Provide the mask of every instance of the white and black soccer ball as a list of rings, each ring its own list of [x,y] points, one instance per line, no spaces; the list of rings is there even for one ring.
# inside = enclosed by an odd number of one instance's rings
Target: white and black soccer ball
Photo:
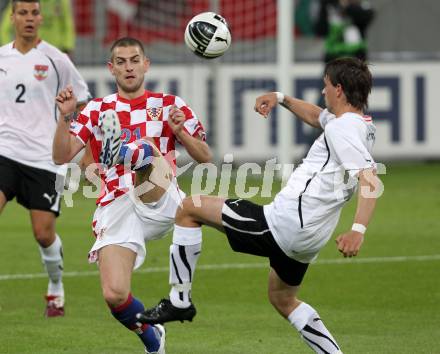
[[[193,17],[189,22],[186,28],[184,38],[185,38],[185,42],[189,49],[197,55],[209,59],[218,57],[224,54],[231,45],[231,34],[226,21],[223,17],[213,12],[204,12]]]

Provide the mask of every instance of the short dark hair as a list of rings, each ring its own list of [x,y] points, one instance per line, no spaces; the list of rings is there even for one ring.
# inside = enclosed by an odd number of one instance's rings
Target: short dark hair
[[[372,84],[372,75],[366,62],[354,57],[345,57],[332,60],[326,64],[324,74],[334,86],[340,84],[343,90],[349,104],[363,111],[367,109],[368,105],[368,97],[371,92]]]
[[[142,54],[145,55],[145,52],[143,44],[137,39],[132,37],[124,37],[115,41],[112,45],[110,50],[111,54],[111,60],[113,60],[113,52],[115,48],[122,47],[138,46],[141,50]]]
[[[34,3],[38,3],[39,5],[40,1],[41,0],[11,0],[12,4],[12,12],[14,12],[16,8],[16,4],[19,2]]]

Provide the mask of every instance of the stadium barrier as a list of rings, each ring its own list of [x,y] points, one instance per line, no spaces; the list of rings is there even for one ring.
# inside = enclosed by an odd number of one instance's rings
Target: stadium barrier
[[[261,119],[253,110],[255,97],[264,91],[276,91],[276,68],[272,65],[242,65],[238,66],[223,64],[213,68],[209,66],[153,65],[147,75],[146,86],[149,90],[166,92],[179,95],[192,107],[208,131],[208,141],[214,148],[218,161],[222,163],[223,155],[232,152],[234,161],[265,161],[277,156],[276,109],[267,120]],[[440,80],[440,64],[424,62],[412,63],[379,63],[371,66],[374,78],[374,85],[370,101],[368,114],[372,115],[377,127],[377,137],[374,153],[377,160],[424,159],[440,159],[440,140],[438,136],[440,125],[436,109],[437,95],[436,85]],[[322,87],[322,66],[314,64],[294,64],[291,71],[291,91],[285,93],[317,103]],[[105,68],[81,67],[80,70],[89,84],[94,97],[100,97],[115,91],[114,80]],[[291,154],[292,159],[296,161],[305,155],[311,140],[312,129],[292,118],[291,127],[293,134]],[[217,107],[217,119],[214,118],[213,107]],[[214,85],[218,94],[213,94]]]

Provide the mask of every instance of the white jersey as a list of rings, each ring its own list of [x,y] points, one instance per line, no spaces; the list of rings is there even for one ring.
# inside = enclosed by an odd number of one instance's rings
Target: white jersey
[[[52,144],[57,122],[57,110],[55,99],[59,91],[68,85],[72,85],[79,102],[87,101],[90,95],[86,84],[83,79],[66,54],[46,42],[42,41],[35,47],[24,55],[15,48],[13,43],[0,47],[0,155],[30,166],[56,172],[58,168],[52,161]]]
[[[303,262],[309,262],[314,259],[319,251],[329,239],[337,224],[342,206],[351,198],[356,189],[358,180],[357,175],[360,169],[375,168],[375,163],[372,157],[371,153],[375,138],[375,128],[370,117],[360,115],[352,113],[346,113],[337,118],[325,109],[320,115],[319,120],[324,131],[318,139],[314,142],[302,164],[292,173],[286,185],[276,196],[272,203],[264,207],[265,216],[272,234],[280,247],[288,256]]]

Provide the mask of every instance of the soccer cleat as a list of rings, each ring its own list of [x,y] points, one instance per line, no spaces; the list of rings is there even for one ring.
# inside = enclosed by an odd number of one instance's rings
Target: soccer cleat
[[[158,324],[154,325],[160,337],[160,345],[158,350],[154,352],[149,352],[145,347],[145,353],[148,354],[165,354],[165,336],[166,334],[165,329],[162,325]]]
[[[113,110],[106,110],[99,116],[98,123],[102,133],[102,149],[99,158],[99,162],[105,165],[110,168],[117,164],[119,159],[119,153],[121,146],[121,128],[119,120],[117,113]]]
[[[47,304],[45,312],[45,317],[60,317],[64,316],[65,313],[64,308],[64,297],[62,296],[48,295],[45,296],[47,303]]]
[[[137,318],[141,323],[156,324],[160,324],[173,321],[181,321],[179,322],[189,321],[191,322],[196,314],[196,307],[192,304],[186,308],[179,308],[174,306],[169,299],[162,299],[156,306],[146,310],[144,312],[137,314]]]

